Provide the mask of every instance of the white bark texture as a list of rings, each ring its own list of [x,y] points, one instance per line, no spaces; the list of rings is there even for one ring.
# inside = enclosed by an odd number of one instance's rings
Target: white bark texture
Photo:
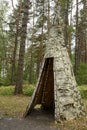
[[[70,120],[79,117],[83,115],[85,115],[84,108],[81,99],[80,93],[77,87],[76,81],[75,78],[73,71],[71,62],[66,48],[64,44],[64,40],[62,28],[59,26],[55,27],[57,28],[53,27],[52,28],[50,34],[50,38],[48,42],[47,40],[47,44],[45,58],[48,58],[53,57],[54,59],[53,63],[54,79],[54,91],[55,113],[55,119],[56,121],[63,120]]]

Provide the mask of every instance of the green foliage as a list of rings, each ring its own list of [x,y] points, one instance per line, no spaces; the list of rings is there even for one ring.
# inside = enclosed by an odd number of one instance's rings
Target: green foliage
[[[87,84],[87,64],[83,63],[79,63],[81,64],[79,65],[76,78],[78,85],[82,85]]]
[[[66,0],[60,0],[60,5],[63,7],[61,8],[65,8],[65,6]]]
[[[9,77],[5,76],[7,77],[2,78],[2,84],[3,86],[7,86],[11,85],[10,77]]]
[[[0,95],[6,96],[13,95],[14,87],[12,86],[6,87],[2,86],[1,88],[0,86]]]
[[[0,95],[5,96],[9,96],[13,95],[14,90],[14,86],[10,86],[4,87],[6,86],[1,86],[0,89]],[[23,86],[23,94],[27,96],[32,96],[34,89],[34,85],[30,85],[26,84]],[[87,86],[82,85],[84,86],[79,86],[79,88],[82,98],[87,98]]]
[[[5,86],[9,86],[11,84],[10,81],[9,77],[5,76],[7,77],[0,77],[0,87],[1,85]]]
[[[85,98],[83,99],[87,98],[87,86],[83,85],[85,86],[79,86],[79,88],[82,98]]]
[[[10,86],[4,87],[6,86],[1,86],[0,89],[0,95],[5,96],[13,95],[14,91],[14,86]],[[33,93],[34,89],[33,85],[25,85],[23,88],[23,94],[27,96],[31,96]]]
[[[75,31],[75,30],[73,26],[74,25],[69,25],[68,28],[68,33],[76,32]]]
[[[10,74],[12,73],[8,72],[6,76],[0,78],[0,81],[1,85],[6,86],[12,85],[11,84]]]
[[[44,22],[47,21],[47,17],[45,15],[44,18],[42,13],[41,16],[38,17],[37,21],[36,25],[37,24],[36,26],[39,28],[42,27]]]
[[[70,56],[72,64],[74,67],[75,61],[75,54],[73,54],[75,53],[71,54],[71,58]]]
[[[32,96],[34,89],[33,85],[25,85],[23,90],[23,94],[27,96]]]

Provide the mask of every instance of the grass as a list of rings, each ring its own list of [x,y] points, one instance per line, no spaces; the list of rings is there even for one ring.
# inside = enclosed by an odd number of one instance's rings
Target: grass
[[[14,91],[14,86],[4,86],[6,87],[2,86],[0,88],[0,95],[5,96],[9,96],[13,95]],[[24,85],[23,88],[23,95],[30,96],[31,96],[34,90],[34,86],[32,85]]]
[[[1,86],[3,87],[0,87],[0,117],[20,117],[18,118],[22,117],[25,111],[30,99],[31,94],[32,95],[34,88],[32,85],[24,85],[23,92],[24,95],[16,96],[13,95],[14,90],[14,86],[5,87]],[[59,124],[57,124],[58,130],[87,130],[87,117],[83,117],[75,120],[67,121],[66,121]],[[87,112],[87,97],[86,99],[87,95],[86,96],[87,92],[86,94],[87,90],[87,86],[80,86],[79,88],[82,96],[83,98],[83,100],[85,108],[86,114]],[[55,124],[50,124],[53,125]]]
[[[23,94],[27,96],[32,96],[34,90],[34,86],[32,85],[26,85],[28,84],[24,85],[23,90]]]
[[[34,89],[33,85],[24,85],[23,88],[23,95],[15,96],[13,95],[14,91],[14,86],[6,86],[8,87],[1,86],[0,89],[0,116],[13,117],[22,117],[24,113],[29,102],[30,97],[32,94]]]
[[[87,99],[87,85],[82,85],[84,86],[79,86],[79,89],[81,93],[82,98]]]
[[[73,120],[62,122],[61,124],[57,124],[58,130],[87,130],[87,118],[85,117],[81,117],[83,118],[80,118]]]
[[[3,116],[8,117],[22,117],[24,113],[29,102],[29,100],[30,98],[26,96],[21,96],[23,95],[19,96],[0,96],[0,117],[5,117]]]

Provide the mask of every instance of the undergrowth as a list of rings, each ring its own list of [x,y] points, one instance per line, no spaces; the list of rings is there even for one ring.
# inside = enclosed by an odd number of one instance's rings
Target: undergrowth
[[[14,95],[14,90],[15,86],[1,86],[0,89],[0,95],[5,96],[9,96]],[[34,86],[32,85],[24,85],[23,88],[23,95],[30,96],[32,95],[34,90]]]
[[[0,95],[5,96],[9,96],[14,94],[14,87],[16,86],[1,86],[0,89]],[[23,86],[23,95],[30,96],[32,96],[34,89],[34,85],[30,85],[26,84]],[[85,99],[87,98],[87,86],[85,85],[81,86],[79,86],[79,88],[82,98]]]

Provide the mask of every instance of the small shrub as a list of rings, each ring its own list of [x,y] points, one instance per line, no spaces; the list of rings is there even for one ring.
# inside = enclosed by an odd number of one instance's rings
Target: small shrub
[[[79,88],[82,98],[86,99],[87,97],[87,86],[83,85],[85,86],[79,86]]]
[[[83,85],[87,84],[87,64],[83,63],[79,63],[81,64],[79,65],[76,78],[78,85]]]
[[[6,87],[2,86],[1,88],[0,86],[0,95],[6,96],[13,95],[14,89],[14,87],[12,86]]]
[[[34,86],[32,85],[25,85],[23,90],[23,94],[27,96],[32,96],[34,90]]]
[[[14,93],[14,86],[1,86],[0,89],[0,95],[7,96],[15,94]],[[29,85],[27,84],[23,86],[23,94],[27,96],[32,96],[34,89],[33,85]]]

